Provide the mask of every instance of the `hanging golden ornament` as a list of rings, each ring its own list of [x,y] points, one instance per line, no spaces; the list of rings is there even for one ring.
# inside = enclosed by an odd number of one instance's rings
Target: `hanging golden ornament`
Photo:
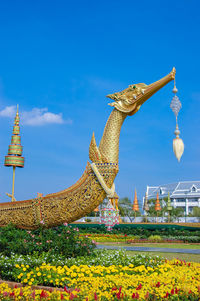
[[[175,84],[175,77],[174,79],[174,86],[173,90],[172,90],[175,95],[174,96],[171,102],[170,106],[175,115],[176,119],[176,129],[174,133],[176,137],[177,138],[173,139],[173,150],[175,155],[178,160],[179,162],[184,151],[184,145],[183,140],[179,137],[180,131],[178,125],[178,115],[180,110],[182,106],[182,105],[177,95],[176,94],[178,91]]]

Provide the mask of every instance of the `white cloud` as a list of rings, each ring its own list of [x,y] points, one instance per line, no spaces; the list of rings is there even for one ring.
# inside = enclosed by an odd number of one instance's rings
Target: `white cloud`
[[[22,124],[26,125],[35,126],[39,126],[49,124],[61,124],[65,123],[70,124],[72,123],[72,120],[68,119],[69,120],[64,120],[62,116],[62,113],[56,114],[48,111],[48,108],[34,108],[30,111],[24,111],[20,112],[20,119]],[[16,112],[16,106],[9,106],[4,109],[0,111],[0,117],[8,117],[12,118],[15,116]]]
[[[41,108],[43,109],[36,108],[34,108],[30,111],[25,111],[21,113],[21,120],[23,124],[35,126],[54,123],[60,124],[64,123],[64,121],[62,117],[62,114],[57,114],[49,112],[47,108]]]
[[[3,117],[11,117],[11,118],[15,116],[16,112],[16,107],[14,106],[8,106],[6,107],[2,110],[0,112],[0,116]]]

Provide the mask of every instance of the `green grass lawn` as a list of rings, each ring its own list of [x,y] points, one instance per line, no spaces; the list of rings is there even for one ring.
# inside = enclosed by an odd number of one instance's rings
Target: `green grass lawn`
[[[185,260],[187,262],[196,262],[200,263],[200,255],[194,254],[175,253],[171,253],[153,252],[142,252],[130,251],[126,251],[127,254],[131,256],[133,256],[137,254],[141,254],[153,256],[157,256],[156,255],[167,259],[170,260],[174,259]]]
[[[129,247],[127,246],[134,247],[142,247],[159,248],[172,248],[189,249],[200,249],[200,244],[195,244],[177,243],[167,243],[138,243],[130,244],[124,243],[118,242],[120,243],[112,242],[99,242],[98,244],[104,245],[115,246],[124,246]]]

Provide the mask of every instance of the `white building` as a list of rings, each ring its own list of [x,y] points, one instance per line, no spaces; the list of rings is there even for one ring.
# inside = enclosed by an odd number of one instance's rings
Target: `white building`
[[[183,182],[173,183],[164,185],[156,186],[147,186],[147,190],[146,191],[148,200],[152,199],[156,199],[157,195],[158,192],[159,196],[160,201],[161,200],[167,197],[168,197],[168,191],[170,194],[171,203],[174,208],[180,207],[184,209],[187,215],[192,212],[193,208],[196,207],[200,207],[200,181],[185,181]],[[144,203],[144,199],[143,197],[143,201]]]

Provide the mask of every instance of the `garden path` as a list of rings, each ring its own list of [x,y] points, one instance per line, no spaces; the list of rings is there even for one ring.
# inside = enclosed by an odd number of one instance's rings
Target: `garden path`
[[[157,248],[147,247],[143,247],[121,246],[114,246],[102,245],[98,244],[97,247],[99,249],[108,249],[113,250],[120,249],[124,249],[128,251],[137,251],[154,252],[158,252],[175,253],[185,253],[196,254],[200,254],[200,249],[190,249],[172,248]]]

